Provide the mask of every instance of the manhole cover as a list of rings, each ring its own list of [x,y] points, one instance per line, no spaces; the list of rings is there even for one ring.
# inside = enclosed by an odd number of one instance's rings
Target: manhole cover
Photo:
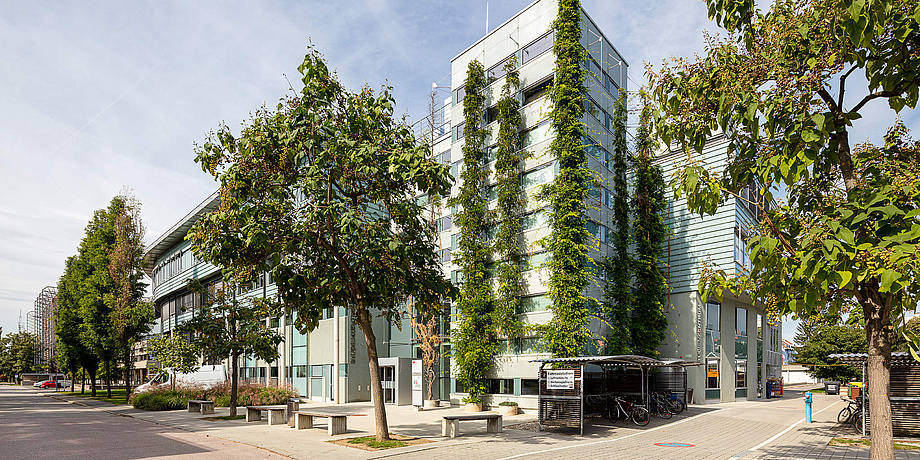
[[[690,447],[695,447],[695,445],[686,443],[670,442],[660,442],[662,443],[657,443],[654,445],[662,447],[687,448]]]

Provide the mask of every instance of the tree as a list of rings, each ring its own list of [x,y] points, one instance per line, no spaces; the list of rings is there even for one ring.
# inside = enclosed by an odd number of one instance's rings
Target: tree
[[[183,323],[178,330],[179,334],[189,333],[192,337],[192,343],[206,361],[221,361],[229,357],[231,369],[230,415],[236,416],[238,381],[239,376],[238,365],[240,357],[255,357],[269,362],[277,360],[279,353],[277,348],[284,338],[265,325],[265,318],[279,316],[280,306],[272,304],[271,300],[258,297],[239,298],[233,294],[235,285],[212,285],[206,288],[194,281],[189,285],[193,290],[197,290],[205,299],[201,306],[194,307],[192,318]],[[165,357],[172,363],[181,365],[182,369],[177,368],[181,373],[194,366],[189,363],[189,354],[194,351],[178,343],[185,337],[176,336],[168,340],[160,350],[166,353]]]
[[[765,212],[759,235],[752,237],[747,247],[754,267],[749,275],[731,276],[719,271],[701,283],[704,296],[746,292],[769,308],[773,315],[862,309],[868,345],[868,375],[872,382],[867,391],[871,408],[872,459],[893,459],[890,405],[887,398],[893,312],[913,309],[916,304],[920,234],[916,231],[920,193],[917,144],[908,140],[902,125],[893,127],[882,146],[863,145],[853,149],[848,135],[869,103],[886,100],[893,111],[916,107],[920,79],[916,54],[920,36],[920,6],[908,0],[777,0],[767,13],[756,10],[754,0],[708,0],[709,16],[730,33],[726,40],[710,40],[706,54],[694,62],[684,62],[649,75],[657,108],[656,131],[666,145],[676,141],[685,148],[700,151],[709,137],[720,131],[729,139],[732,158],[721,177],[715,177],[700,165],[691,162],[676,182],[680,194],[686,194],[691,209],[710,214],[726,199],[743,200],[738,191],[754,183],[764,196],[751,202]],[[780,183],[788,187],[788,203],[770,210],[762,204],[772,202],[773,192]],[[864,82],[853,82],[853,74],[865,76]]]
[[[616,103],[613,119],[614,140],[613,145],[613,171],[614,197],[612,227],[616,230],[613,240],[615,256],[606,258],[605,265],[608,276],[604,289],[606,321],[611,330],[605,345],[605,353],[612,355],[630,354],[630,312],[632,304],[631,284],[633,268],[632,258],[629,253],[630,243],[630,216],[629,193],[627,185],[628,162],[631,158],[627,147],[626,130],[627,115],[626,108],[626,94],[621,94]]]
[[[584,50],[581,46],[581,5],[579,0],[559,0],[557,19],[552,24],[555,35],[553,50],[556,57],[554,82],[549,94],[552,105],[550,117],[555,136],[550,145],[550,151],[558,164],[559,172],[552,183],[545,186],[538,197],[549,201],[551,234],[541,242],[552,255],[552,260],[547,263],[550,274],[548,284],[553,316],[548,323],[538,326],[545,349],[556,357],[571,357],[580,355],[593,335],[589,328],[590,313],[586,305],[590,300],[581,293],[588,283],[587,254],[590,235],[585,225],[586,201],[588,194],[587,186],[595,181],[588,166],[583,144],[587,129],[581,119],[585,116],[585,72],[581,65],[584,60]]]
[[[82,342],[81,333],[83,320],[80,311],[80,285],[83,275],[83,267],[78,256],[70,256],[65,263],[65,269],[57,284],[57,305],[55,312],[56,358],[61,369],[65,372],[70,372],[75,386],[77,370],[82,370],[84,376],[88,371],[92,380],[91,391],[95,397],[95,379],[98,368],[98,357]],[[81,385],[81,393],[85,392],[85,377]]]
[[[259,110],[238,136],[222,125],[197,152],[196,162],[221,182],[221,202],[218,210],[201,218],[189,233],[196,256],[222,266],[226,275],[245,281],[257,271],[271,270],[281,303],[297,313],[295,324],[301,332],[315,328],[325,308],[346,307],[365,335],[378,441],[389,439],[372,317],[375,312],[387,320],[396,320],[410,295],[423,309],[455,294],[441,273],[440,262],[419,195],[446,195],[449,185],[449,170],[427,158],[428,146],[417,144],[407,125],[394,119],[391,88],[385,87],[377,94],[367,86],[357,93],[348,92],[329,70],[321,56],[311,48],[300,67],[304,87],[296,97],[284,99],[275,111]]]
[[[151,303],[142,301],[147,285],[143,280],[144,275],[142,264],[144,247],[143,242],[145,230],[140,214],[140,202],[128,192],[124,192],[117,198],[121,205],[114,209],[115,214],[114,219],[115,241],[109,252],[108,272],[114,283],[114,290],[106,295],[106,301],[110,307],[115,337],[121,349],[125,370],[124,379],[126,387],[126,395],[130,395],[131,389],[130,379],[132,366],[131,350],[135,342],[149,331],[154,315]]]
[[[663,215],[666,210],[665,185],[662,173],[659,167],[653,163],[654,142],[649,131],[650,109],[644,106],[637,131],[636,154],[633,158],[635,173],[635,188],[632,202],[635,213],[633,224],[633,236],[636,247],[633,271],[635,275],[635,293],[633,297],[633,316],[630,329],[633,351],[641,356],[658,357],[657,349],[664,339],[668,323],[664,311],[667,280],[659,265],[668,231],[663,221]]]
[[[22,374],[26,372],[31,372],[35,370],[34,362],[35,356],[35,335],[25,331],[21,331],[12,334],[8,334],[4,337],[0,338],[0,371],[5,374],[14,376],[17,385],[21,380]]]
[[[487,269],[492,249],[485,240],[490,228],[487,196],[488,172],[483,166],[488,162],[485,158],[486,138],[488,131],[484,125],[485,97],[484,90],[487,84],[483,65],[474,59],[468,65],[463,104],[464,121],[463,132],[463,163],[460,175],[461,183],[458,195],[448,201],[457,210],[453,218],[460,230],[455,259],[462,275],[457,306],[459,318],[453,342],[452,354],[457,370],[456,377],[468,394],[464,402],[481,403],[481,396],[487,391],[486,376],[497,350],[498,340],[493,321],[495,302],[490,276]]]
[[[442,342],[438,326],[438,316],[433,316],[425,317],[413,311],[411,300],[409,303],[409,319],[412,330],[415,334],[419,349],[421,350],[426,386],[426,395],[425,400],[433,400],[433,393],[434,383],[437,377],[436,367],[439,362],[439,348]]]
[[[816,378],[846,382],[860,379],[860,371],[852,367],[840,364],[837,360],[828,358],[829,354],[866,352],[867,346],[865,331],[839,324],[824,324],[816,327],[814,331],[802,345],[795,347],[797,354],[797,364],[811,367],[809,373]]]
[[[148,341],[147,348],[151,356],[155,358],[161,370],[173,370],[170,374],[170,386],[175,389],[175,373],[189,373],[195,371],[198,367],[198,357],[200,350],[187,336],[180,334],[172,334],[167,336],[154,337]],[[235,395],[231,392],[231,399],[232,415],[235,415]],[[222,358],[231,354],[217,354]]]

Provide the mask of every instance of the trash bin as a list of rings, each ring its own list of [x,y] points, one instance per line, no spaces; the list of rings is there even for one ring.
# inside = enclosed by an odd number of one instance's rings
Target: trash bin
[[[687,388],[686,391],[686,398],[685,405],[689,406],[693,401],[693,395],[694,389],[692,388]]]
[[[287,404],[287,408],[286,412],[287,418],[287,423],[289,427],[295,427],[295,412],[299,411],[300,399],[298,398],[289,398]]]
[[[825,381],[824,384],[825,390],[825,394],[830,395],[839,395],[841,382],[835,381]]]

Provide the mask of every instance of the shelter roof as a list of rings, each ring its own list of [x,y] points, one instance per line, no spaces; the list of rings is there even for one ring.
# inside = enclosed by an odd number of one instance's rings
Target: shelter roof
[[[544,358],[531,360],[530,362],[549,363],[590,364],[594,364],[598,365],[603,364],[626,365],[648,367],[684,367],[701,365],[701,363],[685,361],[680,359],[669,359],[664,361],[648,357],[635,355],[610,355],[606,356],[585,356],[561,358]]]
[[[828,358],[835,359],[844,364],[853,365],[861,365],[867,361],[868,355],[867,353],[842,353],[840,354],[832,354],[828,355]],[[920,365],[920,362],[914,360],[908,352],[891,352],[891,364],[910,365]]]

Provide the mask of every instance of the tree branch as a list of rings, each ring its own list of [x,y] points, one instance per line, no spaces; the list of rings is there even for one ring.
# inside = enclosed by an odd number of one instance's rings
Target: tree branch
[[[836,115],[840,112],[840,108],[834,100],[832,96],[829,94],[825,88],[818,89],[818,94],[826,104],[828,104],[830,111]]]
[[[838,98],[837,103],[838,107],[843,107],[845,88],[846,80],[853,71],[860,67],[853,65],[845,74],[841,76],[839,80],[840,86],[838,93]]]
[[[763,217],[772,231],[779,239],[788,253],[790,258],[797,260],[794,256],[795,252],[791,245],[777,228],[774,222],[769,217],[761,203],[752,201],[745,198],[736,193],[724,188],[720,186],[720,189],[736,198],[753,204],[760,209]]]

